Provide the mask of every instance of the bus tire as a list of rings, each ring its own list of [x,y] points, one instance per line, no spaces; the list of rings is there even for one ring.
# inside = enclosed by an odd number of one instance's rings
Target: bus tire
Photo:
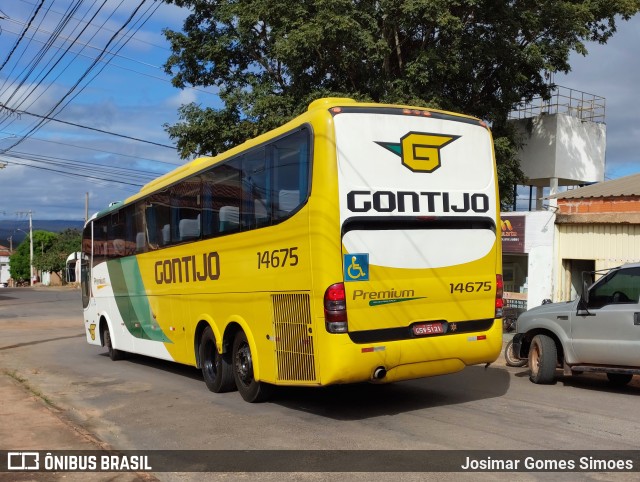
[[[510,340],[507,344],[505,348],[504,355],[507,366],[514,367],[522,367],[526,365],[528,361],[527,359],[522,359],[515,357],[513,350],[513,340]]]
[[[211,327],[207,326],[202,335],[199,345],[199,358],[204,380],[208,389],[215,393],[221,393],[231,391],[235,389],[232,366],[229,355],[219,353],[216,346],[216,341]]]
[[[532,341],[529,352],[528,361],[530,372],[530,379],[533,383],[540,384],[550,384],[554,382],[555,378],[555,371],[557,364],[557,348],[553,339],[546,335],[541,334],[535,336]]]
[[[233,373],[237,389],[244,400],[250,403],[255,403],[262,402],[268,399],[272,392],[273,386],[262,382],[256,381],[254,377],[253,360],[250,347],[246,335],[243,331],[238,331],[235,337],[233,347]]]
[[[105,327],[103,334],[104,345],[106,349],[107,348],[109,356],[112,361],[117,361],[122,359],[125,357],[125,353],[122,351],[114,348],[112,342],[110,332],[108,327]]]

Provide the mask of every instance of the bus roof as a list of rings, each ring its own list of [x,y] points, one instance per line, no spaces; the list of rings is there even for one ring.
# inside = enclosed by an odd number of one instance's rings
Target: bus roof
[[[197,158],[151,181],[142,187],[139,192],[130,197],[118,206],[112,206],[100,212],[98,216],[108,212],[115,208],[173,184],[181,179],[197,173],[212,165],[216,164],[243,152],[250,148],[257,146],[276,136],[284,134],[294,128],[308,122],[320,111],[327,112],[333,108],[381,109],[402,109],[404,114],[419,115],[435,114],[439,116],[475,123],[486,126],[481,120],[471,116],[430,108],[391,104],[383,104],[367,102],[358,102],[352,98],[334,97],[329,97],[316,100],[309,104],[307,111],[281,126],[268,132],[244,142],[226,151],[215,156],[205,156]]]

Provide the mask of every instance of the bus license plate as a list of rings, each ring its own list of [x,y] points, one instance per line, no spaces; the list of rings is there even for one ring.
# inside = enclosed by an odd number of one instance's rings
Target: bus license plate
[[[423,336],[427,335],[444,333],[442,323],[419,323],[421,324],[416,324],[412,326],[412,331],[415,336]]]

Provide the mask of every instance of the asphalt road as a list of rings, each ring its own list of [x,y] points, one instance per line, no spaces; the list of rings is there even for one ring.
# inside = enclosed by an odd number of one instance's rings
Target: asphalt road
[[[115,449],[186,449],[193,450],[244,449],[342,449],[491,450],[637,450],[640,425],[637,414],[640,388],[638,377],[624,389],[610,389],[604,375],[560,376],[557,384],[545,386],[531,384],[526,368],[507,368],[502,360],[487,368],[475,365],[457,374],[379,386],[365,384],[314,389],[279,389],[271,402],[248,405],[237,392],[216,395],[207,390],[198,369],[138,356],[113,363],[101,348],[86,344],[78,289],[0,289],[0,369],[21,380],[94,437]],[[629,474],[597,474],[592,479],[628,478]],[[183,480],[187,475],[158,474],[161,480]],[[2,446],[10,448],[12,434],[4,434]],[[326,480],[316,474],[307,480]],[[520,473],[519,480],[528,478]]]

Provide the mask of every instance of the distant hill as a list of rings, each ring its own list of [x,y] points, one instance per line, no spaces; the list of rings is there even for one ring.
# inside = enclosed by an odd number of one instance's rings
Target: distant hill
[[[29,223],[27,219],[21,219],[19,220],[0,220],[0,245],[9,247],[10,243],[8,240],[9,236],[13,238],[13,245],[14,249],[18,246],[27,235],[29,228]],[[84,225],[84,221],[62,220],[37,220],[33,219],[33,231],[39,230],[53,232],[61,232],[67,229],[77,229],[81,231]]]

